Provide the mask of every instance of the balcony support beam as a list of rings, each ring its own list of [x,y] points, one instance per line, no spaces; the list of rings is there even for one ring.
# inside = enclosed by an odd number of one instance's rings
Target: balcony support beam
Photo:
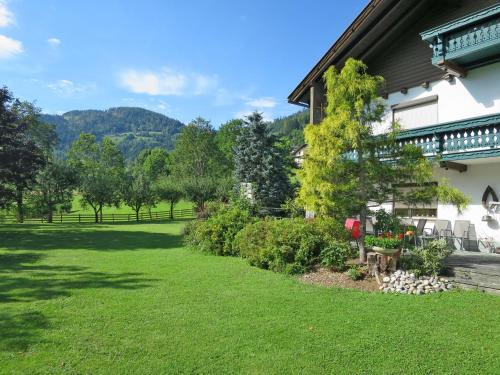
[[[437,66],[443,70],[448,74],[450,74],[456,77],[460,77],[462,78],[466,77],[468,73],[466,69],[450,61],[442,60]]]
[[[448,170],[450,170],[449,169],[458,171],[460,173],[466,172],[467,170],[467,165],[455,162],[447,161],[444,161],[440,162],[440,167],[445,169]]]

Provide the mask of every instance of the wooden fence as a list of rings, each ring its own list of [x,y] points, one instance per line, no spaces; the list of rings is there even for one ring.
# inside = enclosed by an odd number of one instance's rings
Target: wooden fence
[[[125,214],[102,214],[102,223],[138,222],[143,222],[167,220],[172,220],[170,211],[153,211],[151,212],[140,212],[137,220],[135,213]],[[52,222],[56,224],[59,223],[95,223],[95,214],[79,214],[71,213],[69,214],[54,214]],[[173,219],[188,219],[197,217],[195,209],[178,209],[173,211]],[[17,218],[13,215],[0,215],[0,223],[17,223]],[[35,218],[25,216],[24,223],[47,223],[47,218],[43,217]]]

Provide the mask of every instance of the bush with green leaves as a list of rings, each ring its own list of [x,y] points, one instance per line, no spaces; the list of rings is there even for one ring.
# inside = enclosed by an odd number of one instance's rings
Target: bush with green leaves
[[[350,246],[347,242],[343,241],[339,241],[333,240],[326,247],[321,250],[320,259],[321,257],[321,265],[332,269],[336,271],[341,271],[345,268],[346,262],[352,254]]]
[[[399,217],[394,214],[381,209],[375,212],[376,223],[374,224],[374,228],[377,233],[391,233],[395,234],[403,232],[403,225]]]
[[[357,265],[351,265],[348,270],[347,273],[349,277],[353,280],[359,280],[363,279],[364,275],[364,273],[363,268]]]
[[[236,237],[234,245],[235,249],[254,266],[278,272],[293,274],[306,272],[321,260],[321,251],[335,244],[340,247],[340,241],[346,241],[347,235],[341,224],[331,219],[323,219],[305,220],[301,218],[279,220],[267,219],[246,226]],[[348,247],[347,242],[343,246]]]
[[[417,276],[424,275],[437,275],[443,271],[443,260],[452,253],[452,249],[444,239],[440,239],[431,241],[423,247],[416,248],[409,254],[405,255],[400,258],[400,267],[411,272],[416,274]]]
[[[236,234],[248,224],[253,222],[255,219],[252,215],[249,207],[239,202],[230,204],[211,204],[209,210],[209,214],[206,219],[198,220],[190,224],[185,230],[185,241],[187,245],[198,248],[202,251],[218,255],[239,255],[232,245]]]
[[[438,274],[442,271],[443,267],[443,260],[452,253],[452,249],[444,239],[437,240],[431,241],[423,247],[416,250],[416,254],[418,255],[421,260],[422,264],[422,270],[424,274],[429,275],[434,275]]]

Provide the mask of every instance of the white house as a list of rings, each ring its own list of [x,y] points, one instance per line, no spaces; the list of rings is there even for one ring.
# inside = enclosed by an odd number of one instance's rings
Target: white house
[[[370,73],[383,76],[386,80],[386,91],[381,94],[387,99],[388,109],[382,129],[393,120],[398,120],[402,126],[401,142],[412,142],[420,145],[428,156],[440,155],[441,165],[435,171],[436,182],[443,177],[470,197],[471,203],[465,212],[460,216],[455,208],[436,201],[433,205],[409,208],[399,203],[387,203],[382,207],[404,216],[427,218],[430,225],[437,218],[450,220],[452,229],[456,220],[467,220],[471,222],[470,230],[477,238],[475,250],[488,251],[500,246],[500,204],[495,203],[500,195],[500,2],[490,0],[424,0],[416,1],[394,0],[372,0],[289,96],[289,102],[310,107],[310,123],[321,122],[325,103],[322,75],[331,64],[340,69],[349,56],[363,60],[368,66]]]

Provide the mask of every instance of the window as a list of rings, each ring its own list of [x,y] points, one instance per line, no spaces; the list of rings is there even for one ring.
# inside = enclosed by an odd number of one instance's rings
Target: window
[[[408,217],[417,218],[421,217],[428,218],[437,218],[438,201],[436,197],[430,204],[425,204],[421,203],[413,205],[409,205],[404,202],[394,201],[394,212],[397,216],[404,217]],[[412,191],[412,186],[405,186],[397,188],[403,193],[407,193]]]
[[[399,122],[404,130],[412,129],[437,124],[438,122],[438,96],[435,95],[424,98],[402,103],[392,106],[393,114],[393,121]]]

